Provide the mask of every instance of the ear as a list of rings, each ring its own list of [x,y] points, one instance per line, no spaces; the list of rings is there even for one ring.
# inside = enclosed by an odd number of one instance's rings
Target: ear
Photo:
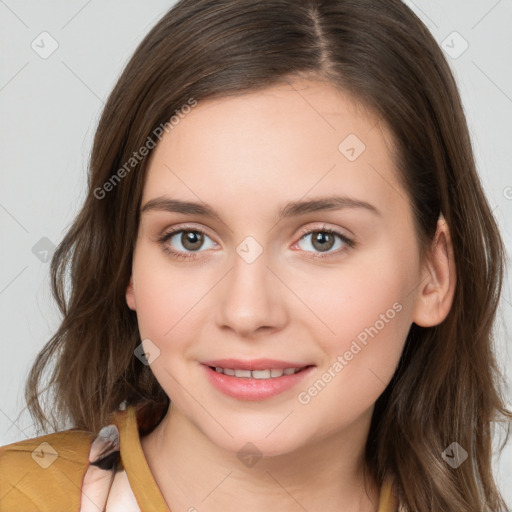
[[[130,309],[135,310],[136,310],[135,296],[134,292],[133,283],[133,275],[131,275],[130,278],[129,283],[126,289],[126,293],[125,295],[127,304]]]
[[[440,324],[446,317],[451,309],[456,283],[456,269],[449,227],[441,213],[438,221],[437,228],[431,250],[422,270],[420,290],[414,312],[413,320],[418,326],[431,327]]]

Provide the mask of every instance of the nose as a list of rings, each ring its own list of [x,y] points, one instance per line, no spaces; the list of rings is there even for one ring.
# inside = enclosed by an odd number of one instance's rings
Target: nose
[[[284,294],[289,292],[277,276],[275,271],[269,267],[269,263],[266,253],[262,252],[254,261],[236,253],[233,259],[233,265],[223,279],[218,288],[215,303],[217,322],[218,326],[224,330],[230,329],[238,338],[251,338],[262,332],[270,332],[282,329],[287,319]]]

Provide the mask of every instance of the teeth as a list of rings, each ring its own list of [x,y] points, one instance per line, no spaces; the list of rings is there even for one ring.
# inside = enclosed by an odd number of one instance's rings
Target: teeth
[[[280,377],[279,373],[283,374],[280,370],[272,369],[270,369],[265,370],[255,370],[251,372],[252,376],[257,379],[267,379],[273,377]],[[277,372],[275,373],[273,375],[273,372]]]
[[[249,371],[251,370],[233,369],[227,368],[215,367],[215,371],[229,376],[233,376],[241,378],[267,379],[280,377],[284,375],[290,375],[298,372],[301,368],[272,369],[257,370]]]
[[[250,378],[251,376],[251,371],[249,370],[241,370],[235,369],[234,372],[236,377],[245,377]]]

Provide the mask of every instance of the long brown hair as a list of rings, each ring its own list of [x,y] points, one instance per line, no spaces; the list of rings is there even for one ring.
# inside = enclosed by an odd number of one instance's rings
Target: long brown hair
[[[26,386],[26,402],[38,427],[58,430],[68,419],[73,426],[96,432],[124,400],[128,405],[147,404],[162,413],[170,402],[150,370],[133,355],[140,342],[136,313],[128,308],[125,299],[139,223],[139,208],[149,158],[129,160],[184,104],[259,90],[298,77],[322,77],[355,97],[387,123],[397,143],[397,167],[414,209],[417,237],[424,255],[433,240],[439,215],[443,214],[451,231],[456,269],[457,284],[451,312],[441,324],[430,329],[412,325],[395,375],[376,403],[366,449],[367,469],[380,484],[388,471],[394,475],[402,510],[455,512],[506,509],[492,475],[492,427],[500,420],[506,424],[507,440],[512,416],[505,408],[502,390],[504,379],[495,360],[493,328],[503,280],[505,254],[501,237],[477,175],[469,133],[456,83],[439,46],[422,22],[399,0],[181,0],[156,24],[136,50],[107,101],[95,135],[88,177],[88,194],[77,217],[57,249],[51,263],[52,291],[63,316],[61,326],[36,358]],[[441,453],[455,441],[470,455],[456,470],[443,461]],[[40,392],[52,390],[49,415],[41,408]],[[41,391],[44,370],[51,369],[47,386]]]

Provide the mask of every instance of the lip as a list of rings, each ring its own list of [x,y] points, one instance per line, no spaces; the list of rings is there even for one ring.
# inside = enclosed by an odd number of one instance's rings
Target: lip
[[[297,362],[292,362],[273,359],[263,358],[244,361],[238,359],[228,358],[226,359],[203,361],[202,364],[209,366],[234,369],[249,370],[281,369],[292,368],[300,368],[311,365],[311,363]]]
[[[311,365],[296,365],[296,363],[287,363],[283,368],[306,366],[307,367],[292,375],[284,375],[280,377],[266,379],[246,378],[225,375],[217,372],[207,364],[203,363],[202,366],[210,383],[218,390],[228,396],[239,400],[252,401],[261,401],[278,395],[292,388],[298,384],[314,370],[315,366]],[[260,369],[279,368],[276,366],[268,366],[262,367],[259,361],[260,368],[251,368],[256,370]],[[220,364],[210,365],[226,368],[231,367]],[[234,365],[238,369],[251,369]],[[282,361],[278,364],[285,364]],[[224,365],[226,360],[222,360]],[[269,360],[265,360],[267,365]],[[215,362],[220,363],[220,360]]]

